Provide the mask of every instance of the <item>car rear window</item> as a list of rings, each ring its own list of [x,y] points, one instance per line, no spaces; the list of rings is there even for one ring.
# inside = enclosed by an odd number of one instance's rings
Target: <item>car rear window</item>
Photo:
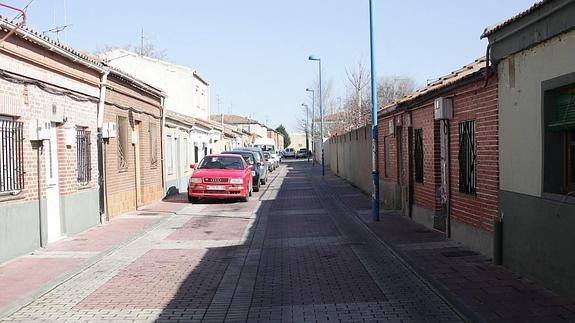
[[[224,169],[239,170],[243,169],[242,159],[238,157],[220,156],[209,156],[204,158],[203,158],[199,165],[198,169]]]
[[[255,163],[254,156],[255,154],[247,152],[230,151],[228,152],[223,152],[223,154],[228,154],[241,155],[246,162],[247,163],[251,165],[252,165]]]

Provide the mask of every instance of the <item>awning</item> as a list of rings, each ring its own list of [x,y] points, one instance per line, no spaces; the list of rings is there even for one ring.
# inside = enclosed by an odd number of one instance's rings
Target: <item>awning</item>
[[[571,94],[563,95],[558,96],[555,100],[554,108],[555,116],[553,121],[549,122],[548,126],[550,130],[555,131],[561,131],[571,129],[575,129],[575,93]]]

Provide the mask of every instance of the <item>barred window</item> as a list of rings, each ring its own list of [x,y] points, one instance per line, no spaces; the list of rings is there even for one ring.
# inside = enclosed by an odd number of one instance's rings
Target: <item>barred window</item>
[[[390,177],[391,175],[391,167],[390,144],[390,140],[391,136],[385,136],[384,139],[384,177]]]
[[[128,160],[127,156],[128,148],[128,121],[127,117],[119,116],[117,118],[118,132],[117,136],[118,150],[118,167],[120,170],[124,170],[128,168]]]
[[[460,123],[459,124],[459,190],[460,192],[472,195],[476,195],[476,160],[475,137],[475,121],[465,121]]]
[[[0,119],[0,189],[0,193],[15,193],[21,191],[24,187],[23,145],[23,123],[14,121],[10,119]]]
[[[149,128],[150,150],[150,162],[152,167],[156,167],[158,164],[158,132],[157,125],[154,123],[150,122],[149,124]]]
[[[423,138],[423,129],[415,129],[415,144],[414,155],[415,166],[414,164],[415,172],[415,181],[423,184],[424,178],[424,161]]]
[[[78,128],[77,131],[77,180],[78,184],[82,185],[86,185],[90,182],[91,176],[91,149],[90,132],[83,128]]]

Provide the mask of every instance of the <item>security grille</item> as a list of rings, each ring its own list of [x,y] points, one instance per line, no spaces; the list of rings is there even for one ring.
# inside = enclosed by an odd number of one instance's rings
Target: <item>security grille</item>
[[[150,162],[152,167],[156,167],[158,164],[158,143],[157,145],[158,137],[158,133],[157,128],[155,123],[150,122],[149,124],[150,146]]]
[[[128,147],[128,119],[122,116],[118,116],[117,122],[118,126],[118,135],[117,139],[118,147],[118,166],[120,170],[127,169],[128,167],[127,151]]]
[[[0,193],[7,192],[18,192],[24,188],[23,148],[23,123],[10,120],[4,120],[0,119],[0,150]]]
[[[415,182],[423,183],[424,178],[423,173],[424,158],[423,143],[423,129],[415,129],[415,151],[414,149],[415,159]]]
[[[476,195],[476,160],[475,137],[475,121],[467,121],[459,123],[459,190],[460,192],[472,195]]]
[[[86,185],[90,182],[91,174],[91,167],[90,136],[90,132],[82,128],[77,129],[77,180],[78,184],[82,185]]]

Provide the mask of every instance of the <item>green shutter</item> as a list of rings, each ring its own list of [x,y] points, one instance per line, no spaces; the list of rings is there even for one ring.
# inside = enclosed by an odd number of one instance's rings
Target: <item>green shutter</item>
[[[549,129],[553,131],[561,131],[569,129],[575,129],[575,94],[568,94],[556,97],[554,107],[555,115],[551,122],[548,125]]]

